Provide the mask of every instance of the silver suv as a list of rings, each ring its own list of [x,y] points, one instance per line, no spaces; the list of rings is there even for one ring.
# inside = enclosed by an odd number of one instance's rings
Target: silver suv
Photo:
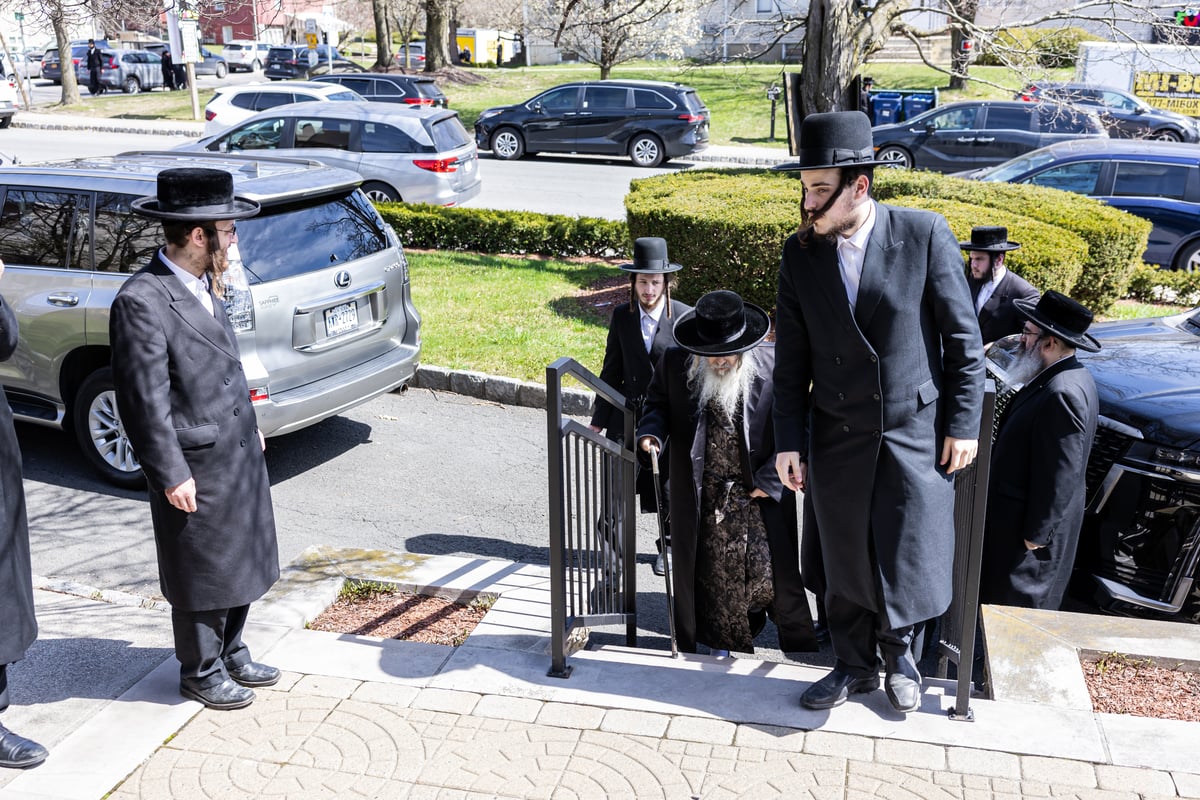
[[[131,214],[130,201],[155,192],[158,171],[201,161],[234,174],[235,191],[262,203],[260,215],[238,222],[238,250],[230,252],[235,289],[226,300],[260,427],[266,436],[284,434],[318,422],[410,381],[420,359],[420,320],[411,298],[407,262],[397,237],[358,188],[359,175],[306,160],[209,154],[126,153],[119,156],[0,168],[0,256],[6,264],[2,292],[19,317],[20,341],[16,355],[0,365],[0,380],[17,419],[72,430],[88,461],[114,484],[135,488],[145,480],[122,429],[112,390],[108,329],[109,305],[127,275],[143,267],[162,242],[159,222]]]

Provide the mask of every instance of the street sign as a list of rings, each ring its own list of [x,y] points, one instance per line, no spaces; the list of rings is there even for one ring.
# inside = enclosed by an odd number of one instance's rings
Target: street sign
[[[315,67],[318,62],[318,56],[315,47],[312,49],[308,50],[308,62],[310,67]]]
[[[24,18],[24,14],[21,12],[15,12],[14,17],[16,21],[21,22]]]
[[[306,33],[307,47],[311,50],[316,50],[318,43],[318,35],[315,33]]]
[[[305,20],[305,30],[306,34],[311,34],[315,35],[318,31],[317,26],[315,19],[309,18]]]

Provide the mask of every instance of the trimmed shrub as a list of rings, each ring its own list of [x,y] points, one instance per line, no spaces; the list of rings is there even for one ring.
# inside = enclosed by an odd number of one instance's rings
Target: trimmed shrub
[[[631,239],[625,222],[589,217],[576,217],[525,212],[439,206],[422,204],[382,203],[377,206],[381,216],[395,229],[403,246],[412,248],[515,254],[536,254],[554,257],[592,256],[597,257],[627,256],[631,251]]]
[[[1057,68],[1075,67],[1079,43],[1086,41],[1099,41],[1103,39],[1080,28],[1069,27],[1065,28],[1012,28],[1000,30],[990,41],[983,42],[974,64],[981,66],[997,66]]]
[[[1155,303],[1174,303],[1189,306],[1200,305],[1200,272],[1189,272],[1165,270],[1145,265],[1135,270],[1129,285],[1128,297],[1142,302]]]

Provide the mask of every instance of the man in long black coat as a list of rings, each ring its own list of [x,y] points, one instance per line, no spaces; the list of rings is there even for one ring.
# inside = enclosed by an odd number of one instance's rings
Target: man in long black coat
[[[870,198],[874,161],[870,123],[860,111],[811,114],[802,121],[799,161],[786,166],[799,171],[805,190],[803,227],[785,243],[779,275],[775,383],[777,464],[783,485],[811,493],[826,574],[825,609],[836,660],[835,670],[802,693],[801,705],[819,710],[841,704],[849,694],[878,689],[877,650],[883,652],[888,700],[901,713],[919,708],[921,679],[917,666],[923,623],[944,613],[951,600],[954,541],[952,472],[970,464],[977,451],[984,375],[982,343],[970,300],[957,241],[943,217],[934,213],[884,205]]]
[[[85,65],[88,71],[89,79],[88,87],[90,95],[96,95],[102,93],[103,89],[100,81],[100,77],[103,61],[103,57],[100,51],[96,48],[94,40],[88,39],[88,48],[85,54]]]
[[[673,333],[675,321],[691,307],[670,297],[673,274],[682,268],[668,259],[666,241],[658,237],[640,237],[635,241],[633,261],[619,266],[630,274],[630,302],[613,308],[600,378],[625,396],[637,420],[656,365],[665,350],[675,344]],[[619,441],[624,437],[624,413],[601,398],[597,398],[590,425],[594,432],[606,431],[610,440]],[[639,469],[636,484],[643,513],[657,513],[653,477],[649,469]],[[668,505],[666,489],[669,472],[664,463],[660,476],[664,506]],[[660,551],[654,566],[655,574],[664,575],[663,560],[670,555]],[[664,509],[663,519],[669,526],[669,513]],[[669,533],[665,533],[666,541],[669,548]]]
[[[1040,293],[1024,279],[1005,266],[1006,253],[1020,248],[1020,243],[1008,241],[1007,227],[999,226],[977,226],[972,229],[970,241],[960,242],[959,246],[967,253],[970,276],[968,280],[980,328],[982,341],[988,343],[1019,332],[1024,318],[1015,308],[1014,300],[1036,301]]]
[[[768,542],[774,598],[770,608],[777,627],[782,651],[809,651],[817,649],[807,597],[800,578],[795,493],[784,490],[774,466],[774,440],[772,405],[772,375],[775,347],[760,343],[770,327],[767,314],[730,291],[709,292],[698,300],[695,308],[676,322],[677,347],[667,349],[656,368],[638,430],[638,442],[642,451],[669,443],[673,543],[672,578],[676,634],[681,651],[696,652],[697,631],[706,621],[697,619],[697,560],[705,508],[721,506],[722,499],[731,497],[735,506],[745,502],[757,507],[762,517]],[[701,402],[697,383],[688,372],[697,359],[720,359],[728,365],[742,358],[754,366],[741,395],[734,421],[741,475],[717,496],[703,491],[709,461],[708,438],[711,408]],[[704,641],[710,648],[731,649],[723,643]],[[746,622],[752,638],[757,620]],[[733,610],[744,615],[758,609],[746,608]],[[739,579],[744,578],[748,569],[742,564]]]
[[[22,479],[22,462],[9,405],[0,390],[0,713],[9,707],[7,666],[23,658],[28,647],[35,641],[38,631],[34,606],[29,538]],[[49,755],[43,746],[18,735],[0,724],[0,767],[29,768],[43,762]],[[15,351],[18,343],[18,325],[13,311],[0,295],[0,361],[7,361]],[[0,261],[0,278],[5,269]]]
[[[225,252],[236,237],[235,221],[258,213],[258,203],[234,197],[232,175],[222,170],[180,167],[159,173],[157,195],[133,201],[135,212],[162,220],[167,243],[146,267],[126,281],[112,304],[110,328],[114,382],[121,419],[147,478],[158,555],[161,590],[171,605],[176,654],[181,664],[181,694],[215,709],[241,708],[254,700],[253,686],[270,686],[279,680],[279,669],[254,662],[241,638],[250,603],[265,594],[279,574],[275,527],[262,436],[258,430],[233,331],[219,297]]]
[[[1086,504],[1085,482],[1087,463],[1098,420],[1098,395],[1092,375],[1075,357],[1076,349],[1096,352],[1100,345],[1086,332],[1093,314],[1075,300],[1050,290],[1036,304],[1018,299],[1015,307],[1025,319],[1020,356],[1010,369],[1010,378],[1025,384],[1009,403],[993,448],[982,566],[981,602],[1041,609],[1058,610],[1069,582]]]

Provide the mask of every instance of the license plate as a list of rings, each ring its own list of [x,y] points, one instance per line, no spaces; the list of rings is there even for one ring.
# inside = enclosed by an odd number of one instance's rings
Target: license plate
[[[359,324],[357,305],[354,301],[325,310],[324,315],[327,336],[331,337],[355,330]]]

